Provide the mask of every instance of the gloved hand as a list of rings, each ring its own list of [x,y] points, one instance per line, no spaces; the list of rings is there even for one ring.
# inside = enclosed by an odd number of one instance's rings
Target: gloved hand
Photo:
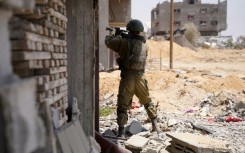
[[[116,32],[116,29],[114,27],[110,34],[113,36],[115,36]]]

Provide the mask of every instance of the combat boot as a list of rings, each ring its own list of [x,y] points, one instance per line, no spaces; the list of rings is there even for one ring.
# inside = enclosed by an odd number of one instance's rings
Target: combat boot
[[[160,130],[158,126],[157,125],[157,118],[153,118],[152,120],[151,118],[152,126],[152,132],[155,132],[156,130],[157,134],[160,134]]]
[[[124,127],[120,127],[120,125],[118,129],[118,133],[117,137],[124,137],[125,135],[125,128]]]

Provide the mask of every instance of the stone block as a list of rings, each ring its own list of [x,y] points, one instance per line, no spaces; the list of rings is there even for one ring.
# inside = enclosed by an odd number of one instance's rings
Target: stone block
[[[115,137],[116,137],[116,134],[111,130],[109,129],[105,131],[102,135],[106,136]]]
[[[134,135],[128,139],[125,143],[126,148],[130,150],[141,150],[145,147],[149,140],[148,138],[143,137],[136,135]]]
[[[169,127],[174,125],[178,123],[175,119],[172,118],[168,120],[168,125]]]
[[[143,130],[141,123],[138,121],[133,120],[127,129],[127,133],[128,132],[133,135],[137,134],[138,133],[142,132],[142,128]]]
[[[236,104],[235,104],[234,108],[237,112],[239,109],[245,109],[245,103],[241,101],[242,102],[240,102]]]
[[[153,148],[149,148],[147,149],[140,152],[141,153],[159,153],[159,151]]]

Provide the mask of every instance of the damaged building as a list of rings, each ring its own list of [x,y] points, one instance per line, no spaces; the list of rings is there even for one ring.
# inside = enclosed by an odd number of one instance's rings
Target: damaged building
[[[1,47],[0,56],[0,153],[54,153],[58,152],[69,153],[75,152],[94,153],[100,152],[100,147],[96,140],[96,132],[99,128],[99,60],[101,55],[101,60],[105,59],[107,63],[111,56],[104,44],[104,37],[107,33],[104,28],[110,25],[126,24],[130,18],[131,0],[112,1],[106,0],[0,0],[0,45]],[[128,14],[125,18],[120,18],[119,13]]]
[[[227,0],[222,1],[218,0],[217,4],[202,3],[201,0],[184,0],[181,2],[175,2],[174,5],[174,29],[176,29],[181,28],[184,24],[189,23],[193,23],[196,25],[202,36],[216,36],[222,31],[226,30],[227,26]],[[151,31],[152,35],[163,35],[169,32],[170,30],[170,2],[166,1],[163,2],[158,4],[157,5],[156,7],[152,9],[151,14]]]

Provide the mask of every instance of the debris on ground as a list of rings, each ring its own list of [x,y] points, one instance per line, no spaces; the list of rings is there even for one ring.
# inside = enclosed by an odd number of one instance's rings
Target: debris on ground
[[[184,147],[190,150],[183,150],[183,146],[188,146],[189,142],[185,140],[179,139],[179,135],[186,134],[194,138],[199,137],[204,140],[208,140],[216,142],[220,142],[221,146],[211,146],[211,152],[218,152],[245,153],[245,85],[245,50],[228,50],[200,49],[198,48],[196,52],[190,49],[174,44],[174,70],[167,69],[170,43],[167,41],[157,41],[151,40],[148,41],[150,48],[148,55],[148,69],[146,69],[145,76],[148,81],[150,95],[157,108],[157,120],[161,133],[151,132],[152,125],[143,106],[139,104],[139,100],[134,96],[132,100],[133,104],[128,117],[127,129],[125,138],[116,138],[118,126],[116,120],[116,108],[118,87],[120,79],[120,71],[114,71],[110,73],[100,72],[100,107],[107,106],[113,109],[113,113],[107,116],[100,117],[100,132],[105,139],[123,148],[127,148],[125,142],[133,137],[138,136],[148,140],[139,150],[134,150],[134,152],[147,153],[171,153],[172,148],[179,149],[183,152],[198,153],[194,150],[201,147],[197,144],[192,147]],[[177,141],[184,141],[184,144],[174,143]],[[177,134],[171,136],[167,133]]]

